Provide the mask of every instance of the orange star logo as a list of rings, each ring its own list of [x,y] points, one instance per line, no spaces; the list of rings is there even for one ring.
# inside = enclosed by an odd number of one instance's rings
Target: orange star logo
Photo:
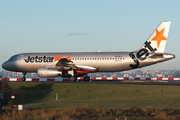
[[[68,60],[69,62],[70,60],[71,55],[65,58]]]
[[[64,56],[58,55],[60,56],[54,56],[55,59],[54,62],[58,61]]]
[[[166,28],[164,28],[160,31],[159,32],[156,28],[156,36],[153,38],[152,39],[153,41],[157,41],[158,49],[159,47],[159,46],[162,40],[167,40],[167,38],[163,36],[164,30]]]

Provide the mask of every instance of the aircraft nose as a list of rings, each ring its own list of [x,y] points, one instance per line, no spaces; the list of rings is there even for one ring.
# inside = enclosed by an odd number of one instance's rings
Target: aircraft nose
[[[15,66],[13,62],[6,61],[6,63],[5,61],[2,65],[2,68],[6,70],[10,70],[11,71]]]
[[[5,62],[2,64],[2,68],[6,70],[7,70],[8,66],[8,64],[9,63]]]

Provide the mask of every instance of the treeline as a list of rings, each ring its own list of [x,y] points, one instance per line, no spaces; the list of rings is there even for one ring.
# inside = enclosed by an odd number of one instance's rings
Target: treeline
[[[6,105],[10,105],[10,106],[16,103],[16,101],[18,98],[19,94],[17,94],[15,89],[12,88],[9,84],[9,82],[5,81],[0,81],[0,93],[3,94],[4,98],[3,103],[6,107]],[[16,97],[16,99],[12,100],[11,97],[11,95],[15,95]]]
[[[179,78],[180,76],[180,71],[175,71],[173,74],[174,79],[175,78]]]
[[[20,111],[14,110],[9,110],[0,113],[0,119],[7,120],[47,120],[93,120],[125,120],[132,120],[136,119],[143,120],[178,120],[180,119],[179,114],[180,110],[179,109],[175,110],[154,109],[151,107],[147,107],[143,109],[138,109],[140,108],[133,107],[130,109],[105,109],[97,108],[93,109],[86,106],[82,106],[84,107],[75,107],[55,108],[50,108],[36,109],[32,109]]]

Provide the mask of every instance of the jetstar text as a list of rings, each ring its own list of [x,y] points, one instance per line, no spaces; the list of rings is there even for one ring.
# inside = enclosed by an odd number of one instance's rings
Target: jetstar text
[[[37,62],[41,63],[42,62],[53,62],[54,58],[55,57],[45,57],[47,56],[39,57],[38,56],[34,57],[28,56],[28,58],[26,59],[24,59],[26,63],[31,62],[32,63]]]

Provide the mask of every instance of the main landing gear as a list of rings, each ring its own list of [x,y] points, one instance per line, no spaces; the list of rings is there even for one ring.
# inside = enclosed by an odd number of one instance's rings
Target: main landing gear
[[[22,81],[26,81],[26,76],[25,78],[26,72],[23,72],[23,74]]]
[[[87,76],[84,76],[83,80],[86,81],[90,81],[90,77],[86,75]]]
[[[77,81],[77,77],[75,76],[71,76],[70,79],[71,82],[73,82]],[[88,76],[84,76],[83,79],[85,81],[90,81],[90,77]]]
[[[70,79],[71,82],[73,82],[77,81],[77,77],[73,76],[71,76]]]

